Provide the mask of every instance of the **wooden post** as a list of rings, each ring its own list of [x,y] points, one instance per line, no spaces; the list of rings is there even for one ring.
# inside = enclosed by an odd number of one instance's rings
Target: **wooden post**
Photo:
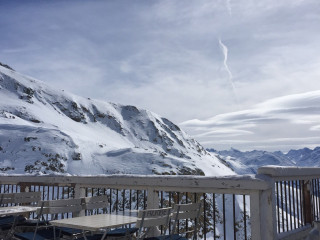
[[[274,189],[267,189],[269,190],[257,191],[250,194],[250,203],[251,225],[251,229],[252,239],[271,240],[277,239],[276,224],[275,204]]]
[[[311,188],[309,179],[308,181],[304,181],[303,188],[303,203],[304,209],[305,223],[308,224],[312,224],[313,220],[312,211],[312,206],[310,190]]]
[[[158,209],[159,207],[159,198],[158,191],[153,190],[155,189],[149,188],[148,189],[147,194],[148,192],[147,199],[147,209]]]
[[[151,188],[148,188],[147,190],[148,195],[147,196],[147,209],[158,209],[159,207],[159,196],[158,192]],[[148,233],[148,237],[153,237],[161,235],[161,231],[156,227],[152,227],[149,231]]]
[[[81,187],[80,184],[76,184],[74,188],[75,193],[74,194],[74,198],[80,198],[85,197],[85,188]],[[75,216],[85,216],[85,210],[81,210],[78,214],[75,214]]]
[[[255,191],[250,194],[250,212],[251,218],[250,216],[251,226],[251,238],[254,239],[261,239],[260,219],[260,193],[259,191]]]

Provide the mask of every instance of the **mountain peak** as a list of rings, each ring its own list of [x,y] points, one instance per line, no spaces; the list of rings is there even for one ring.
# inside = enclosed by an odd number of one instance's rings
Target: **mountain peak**
[[[117,104],[88,99],[55,89],[40,81],[22,75],[7,68],[0,67],[0,129],[2,134],[0,138],[0,160],[0,171],[10,173],[37,173],[44,174],[48,173],[93,174],[133,173],[138,174],[189,174],[212,175],[233,174],[231,170],[227,167],[216,157],[207,152],[202,146],[169,120],[151,112],[134,106]]]

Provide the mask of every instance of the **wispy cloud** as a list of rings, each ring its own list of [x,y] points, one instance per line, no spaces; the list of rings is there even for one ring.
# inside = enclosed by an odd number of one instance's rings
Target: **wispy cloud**
[[[320,33],[319,28],[320,14],[317,0],[296,1],[288,0],[279,1],[231,0],[190,0],[187,5],[182,1],[171,0],[141,1],[46,1],[36,0],[30,1],[16,0],[14,1],[0,1],[0,27],[2,34],[0,40],[0,61],[8,64],[18,71],[45,81],[56,87],[70,91],[83,96],[127,104],[132,104],[151,110],[176,122],[180,122],[195,118],[204,119],[224,113],[240,110],[271,98],[320,89]],[[277,121],[277,117],[268,116],[260,119],[262,123]],[[235,102],[230,85],[238,98]],[[244,111],[243,118],[249,118]],[[248,119],[241,124],[249,123]]]
[[[226,0],[226,5],[229,15],[232,16],[231,0]]]
[[[273,99],[264,102],[256,105],[252,108],[247,110],[218,115],[212,118],[205,120],[189,120],[180,125],[208,147],[212,147],[224,149],[230,146],[243,149],[255,149],[257,148],[279,150],[289,150],[292,146],[296,147],[315,146],[319,143],[320,137],[318,136],[320,117],[320,91],[307,92],[309,93],[290,95]]]

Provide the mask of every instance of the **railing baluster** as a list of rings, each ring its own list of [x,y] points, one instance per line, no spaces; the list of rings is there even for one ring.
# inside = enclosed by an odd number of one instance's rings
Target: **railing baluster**
[[[276,201],[277,207],[276,205],[277,217],[278,228],[277,232],[280,233],[280,210],[279,197],[280,199],[279,192],[279,183],[277,180],[276,185]]]
[[[233,209],[233,228],[234,236],[234,240],[236,240],[236,220],[235,205],[235,194],[232,195],[232,199],[233,205],[232,203],[233,207],[232,205]]]
[[[116,189],[116,203],[115,201],[116,209],[116,213],[118,213],[119,198],[119,189]]]
[[[319,220],[319,216],[320,206],[320,196],[319,192],[320,194],[320,189],[319,178],[317,178],[317,198],[318,202],[317,200],[318,207],[318,211],[317,220]]]
[[[203,215],[204,231],[204,240],[206,240],[206,235],[207,233],[206,228],[207,230],[206,217],[206,195],[207,194],[203,193],[203,210],[204,214]]]
[[[244,234],[245,240],[247,240],[247,225],[246,216],[247,218],[246,211],[246,195],[243,195],[243,201],[244,217]]]
[[[109,212],[112,213],[112,209],[113,211],[112,206],[112,190],[110,187],[109,191],[110,195],[109,205],[110,203],[109,208]]]
[[[294,181],[292,181],[292,196],[293,212],[293,218],[294,222],[293,223],[294,229],[296,229],[296,216],[295,201],[295,197],[294,190],[295,188]]]
[[[285,200],[285,204],[286,220],[286,231],[289,231],[288,220],[288,206],[287,202],[288,204],[287,199],[287,184],[285,180],[284,182],[284,190]]]
[[[125,209],[125,189],[123,189],[122,200],[122,210],[124,213]]]
[[[292,219],[292,214],[291,199],[291,190],[290,192],[291,188],[291,181],[288,181],[288,190],[289,206],[289,215],[290,219],[289,217],[290,223],[290,230],[294,229],[293,228],[292,223],[293,222]]]
[[[312,192],[313,190],[312,197],[313,195],[312,200],[313,198],[312,202],[313,210],[314,208],[313,215],[313,220],[317,219],[316,218],[317,211],[316,200],[316,190],[315,183],[316,185],[315,179],[312,179]]]
[[[285,230],[284,225],[284,214],[283,199],[283,194],[282,181],[280,181],[280,188],[281,204],[281,209],[282,225],[282,232],[286,231]]]
[[[180,202],[180,192],[177,192],[177,202],[175,203],[179,204]],[[177,225],[178,233],[180,233],[180,223],[179,219]]]
[[[213,195],[213,226],[214,236],[214,240],[216,239],[216,196],[214,192]]]
[[[314,195],[314,203],[316,210],[315,217],[314,215],[314,220],[318,220],[318,215],[319,211],[318,204],[317,198],[318,200],[317,194],[318,196],[317,179],[314,179],[314,190],[315,188]]]
[[[188,197],[188,193],[187,191],[185,196],[186,198],[186,204],[190,203],[189,202]],[[188,219],[186,219],[186,225],[185,228],[187,232],[188,230]]]
[[[223,226],[224,240],[226,240],[226,223],[225,208],[225,194],[222,194],[222,199],[223,197],[222,201],[223,199]]]
[[[169,194],[169,204],[168,204],[170,208],[172,206],[172,202],[171,204],[172,198],[172,192],[167,193]],[[169,234],[171,234],[171,220],[169,223]]]
[[[299,229],[300,226],[300,219],[301,215],[299,215],[299,199],[298,184],[298,180],[294,181],[296,182],[296,201],[297,213],[298,219],[297,223]]]
[[[302,182],[303,181],[299,180],[299,187],[300,203],[300,210],[301,222],[301,226],[304,226],[305,225],[304,220],[305,222],[304,218],[305,220],[304,216],[303,203],[302,192],[303,188],[302,186]]]
[[[129,198],[129,210],[132,210],[132,189],[130,189]]]
[[[305,205],[304,190],[304,181],[302,180],[300,181],[301,185],[301,205],[303,220],[303,225],[306,225],[306,210],[304,206],[305,206],[304,203]]]

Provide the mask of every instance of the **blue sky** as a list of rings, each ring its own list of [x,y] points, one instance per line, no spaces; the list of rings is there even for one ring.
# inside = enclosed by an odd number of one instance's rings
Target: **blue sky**
[[[195,119],[205,121],[219,115],[252,109],[258,104],[274,98],[296,94],[301,94],[320,89],[320,2],[316,0],[259,0],[193,0],[188,1],[176,0],[149,1],[145,0],[92,1],[58,0],[53,1],[35,0],[30,1],[20,0],[10,1],[0,0],[0,61],[8,64],[20,72],[44,81],[57,88],[66,90],[85,97],[95,98],[118,103],[135,105],[150,110],[179,123]],[[263,135],[268,138],[255,146],[245,133],[240,137],[248,142],[240,144],[230,136],[227,144],[218,145],[222,131],[212,139],[204,138],[198,133],[193,121],[192,128],[184,124],[190,134],[198,135],[198,140],[208,146],[224,148],[230,146],[248,149],[261,146],[272,149],[280,145],[271,139],[286,139],[289,135],[285,132],[279,131],[279,126],[270,124]],[[309,135],[301,131],[301,140],[292,144],[287,141],[281,148],[286,149],[292,147],[315,146],[319,139],[309,144],[303,144],[302,138],[306,139]],[[219,129],[212,126],[201,130],[207,132]],[[262,133],[249,130],[262,138]]]

